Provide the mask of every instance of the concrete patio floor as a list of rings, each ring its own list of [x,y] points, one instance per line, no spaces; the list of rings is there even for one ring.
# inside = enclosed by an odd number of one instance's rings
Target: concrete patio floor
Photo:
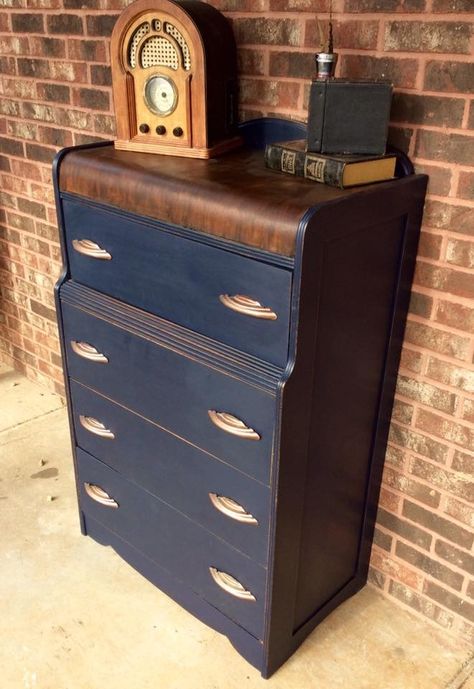
[[[470,649],[384,599],[375,589],[367,587],[322,622],[297,653],[267,682],[235,652],[225,638],[200,623],[134,571],[112,551],[80,535],[78,521],[66,411],[59,397],[37,386],[7,368],[0,365],[0,686],[4,689],[154,689],[344,689],[474,689],[474,663]]]

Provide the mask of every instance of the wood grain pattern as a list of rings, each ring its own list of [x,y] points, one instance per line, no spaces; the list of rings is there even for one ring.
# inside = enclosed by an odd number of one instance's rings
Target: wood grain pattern
[[[308,208],[327,202],[340,201],[355,193],[373,193],[373,187],[341,190],[269,170],[265,167],[262,152],[246,149],[230,153],[220,158],[205,161],[121,151],[105,146],[100,148],[69,152],[60,166],[59,185],[61,190],[153,218],[194,229],[268,251],[289,256],[295,256],[296,237],[300,220]]]

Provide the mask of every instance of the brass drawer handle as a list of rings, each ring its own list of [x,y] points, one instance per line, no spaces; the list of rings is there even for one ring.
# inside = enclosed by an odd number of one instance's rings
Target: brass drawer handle
[[[84,485],[85,490],[88,496],[95,501],[105,506],[112,508],[118,508],[119,506],[117,502],[112,498],[98,485],[85,482]]]
[[[242,314],[265,320],[277,320],[277,315],[271,308],[264,306],[259,302],[245,295],[232,295],[224,294],[219,296],[221,303],[228,308]]]
[[[258,525],[258,521],[254,516],[247,512],[243,506],[230,498],[210,492],[209,497],[213,506],[219,511],[230,518],[243,523]]]
[[[84,429],[102,438],[114,440],[115,436],[113,432],[105,427],[102,423],[95,418],[83,415],[80,415],[79,418],[80,422]]]
[[[111,254],[96,243],[91,240],[85,239],[74,239],[72,243],[74,250],[81,254],[95,259],[106,260],[111,260],[112,258]]]
[[[108,363],[108,358],[94,347],[86,342],[71,340],[70,344],[73,351],[79,356],[90,361],[98,363]]]
[[[249,591],[236,579],[229,574],[221,571],[214,567],[209,567],[210,574],[217,585],[229,594],[241,599],[251,601],[256,601],[255,596]]]
[[[208,413],[210,419],[218,428],[226,432],[244,439],[260,440],[261,436],[253,429],[247,426],[243,421],[228,413],[224,412],[218,412],[213,410],[209,410]]]

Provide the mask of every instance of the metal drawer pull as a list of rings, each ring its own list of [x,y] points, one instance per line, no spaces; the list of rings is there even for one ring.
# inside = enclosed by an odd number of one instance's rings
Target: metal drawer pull
[[[258,521],[254,516],[247,512],[243,506],[230,498],[210,492],[209,497],[213,506],[219,511],[228,517],[243,523],[258,525]]]
[[[234,295],[232,296],[225,294],[219,296],[221,303],[228,308],[237,312],[260,319],[273,320],[277,320],[277,315],[271,308],[263,306],[261,303],[245,295]]]
[[[209,567],[209,570],[213,579],[218,586],[228,593],[238,598],[250,601],[256,601],[255,596],[249,591],[236,579],[229,574],[221,571],[213,567]]]
[[[102,248],[96,243],[91,240],[85,239],[74,239],[72,243],[74,250],[79,253],[95,259],[107,260],[111,260],[112,258],[111,254],[106,250]]]
[[[85,482],[84,485],[85,490],[88,496],[95,501],[105,506],[113,508],[118,508],[119,506],[117,502],[112,498],[98,485]]]
[[[245,439],[260,440],[261,436],[253,429],[247,426],[243,421],[228,413],[224,412],[218,412],[213,410],[209,410],[208,413],[210,419],[217,427],[226,432]]]
[[[71,347],[76,354],[81,357],[90,361],[98,363],[108,363],[108,358],[94,347],[86,342],[71,340]]]
[[[95,418],[83,415],[80,415],[79,418],[80,422],[84,429],[100,437],[107,439],[114,439],[115,437],[114,433],[110,430],[105,427],[102,423]]]

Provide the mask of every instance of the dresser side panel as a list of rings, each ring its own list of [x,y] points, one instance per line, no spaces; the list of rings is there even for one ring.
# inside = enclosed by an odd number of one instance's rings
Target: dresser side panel
[[[390,335],[393,309],[406,228],[406,218],[401,216],[329,242],[324,246],[323,275],[318,338],[315,355],[315,378],[307,470],[305,479],[306,497],[302,527],[297,596],[294,623],[297,629],[356,574],[360,539],[373,441],[377,421],[380,392]]]
[[[298,332],[293,352],[294,364],[280,395],[280,441],[275,453],[278,459],[274,485],[274,502],[277,506],[272,523],[272,547],[266,647],[265,676],[270,676],[326,615],[365,584],[395,383],[413,275],[427,178],[416,175],[390,184],[372,185],[371,193],[316,208],[301,232],[295,277],[294,324]]]

